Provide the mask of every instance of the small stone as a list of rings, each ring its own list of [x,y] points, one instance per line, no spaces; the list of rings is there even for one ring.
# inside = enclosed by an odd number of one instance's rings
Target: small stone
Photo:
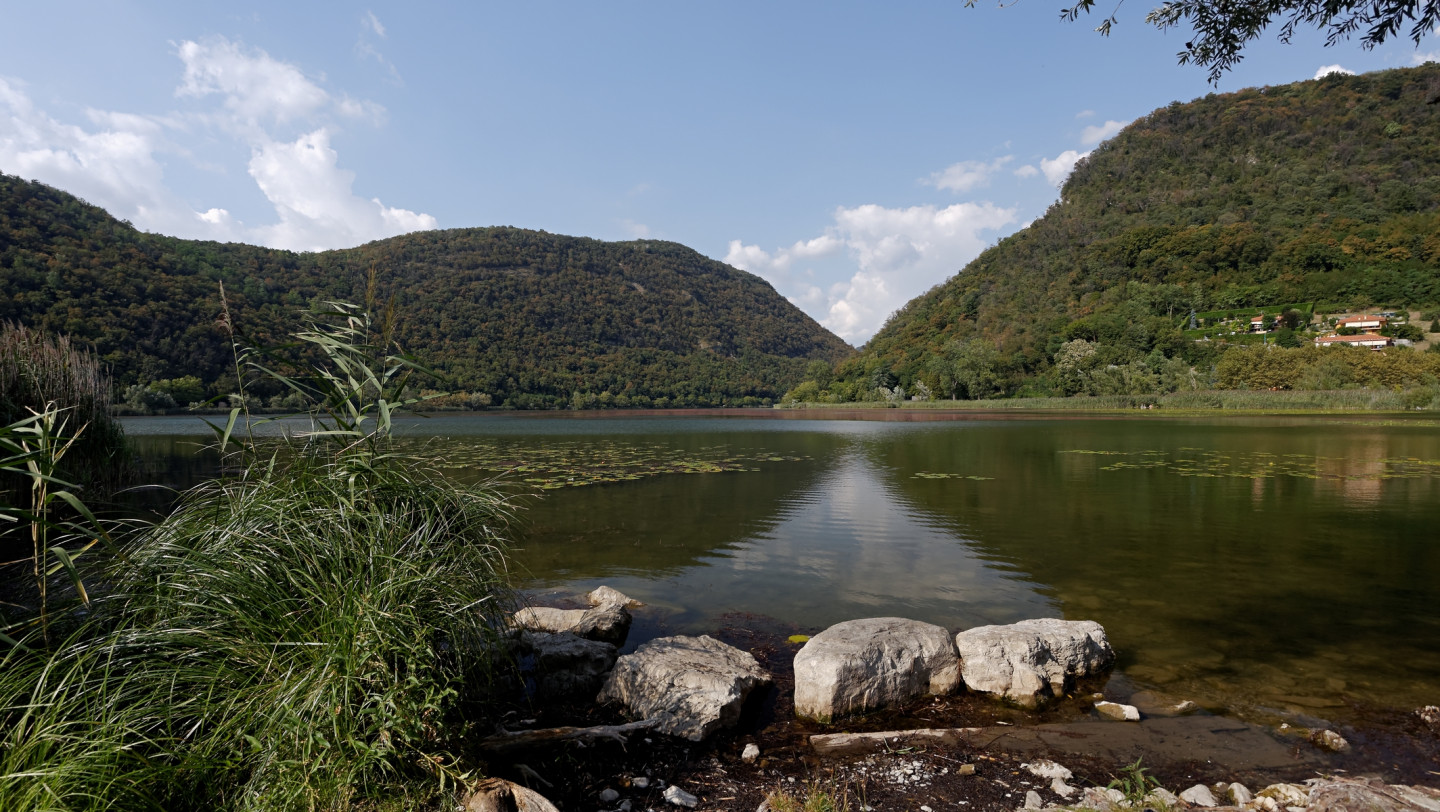
[[[1102,717],[1118,721],[1140,721],[1140,712],[1135,706],[1105,701],[1095,703],[1095,709]]]
[[[1207,808],[1218,806],[1218,802],[1209,788],[1202,784],[1198,784],[1178,794],[1179,798],[1193,805]]]
[[[1178,796],[1162,787],[1156,787],[1149,792],[1145,797],[1145,802],[1147,806],[1171,809],[1179,808],[1180,800]]]
[[[642,607],[646,605],[608,586],[601,586],[586,595],[587,601],[593,606],[620,606],[628,609]]]
[[[1229,785],[1227,789],[1226,794],[1231,802],[1238,806],[1250,803],[1254,797],[1253,793],[1244,785],[1237,782]]]
[[[1420,708],[1415,711],[1416,715],[1434,732],[1440,735],[1440,706],[1431,705]]]
[[[1317,747],[1332,752],[1346,752],[1350,750],[1350,743],[1339,734],[1331,730],[1326,729],[1312,733],[1311,740]]]
[[[1078,789],[1067,784],[1063,779],[1056,777],[1051,781],[1050,790],[1056,795],[1064,799],[1070,798]]]
[[[921,805],[920,810],[922,812],[933,812],[933,809],[927,805]]]
[[[1301,785],[1285,783],[1277,783],[1269,786],[1257,793],[1258,796],[1275,800],[1279,806],[1283,807],[1308,805],[1309,795],[1307,788]]]
[[[1053,761],[1042,759],[1020,765],[1034,776],[1042,778],[1067,780],[1073,777],[1072,772],[1067,768]]]
[[[648,789],[651,783],[649,777],[634,777],[631,782],[632,787],[639,789]]]
[[[741,756],[741,760],[746,763],[752,763],[758,759],[760,755],[760,750],[757,744],[749,743],[744,746]]]
[[[1170,712],[1177,717],[1194,713],[1200,709],[1198,704],[1189,700],[1185,700],[1171,707]]]
[[[619,804],[618,808],[619,812],[631,812],[633,805],[631,799],[625,799]]]
[[[1025,803],[1023,808],[1028,809],[1039,809],[1043,808],[1043,801],[1040,794],[1033,790],[1027,791]]]
[[[612,788],[605,788],[599,795],[600,800],[605,803],[612,803],[618,800],[620,796],[619,792]]]
[[[1261,812],[1280,812],[1281,807],[1274,798],[1268,797],[1254,797],[1250,803],[1250,807]]]
[[[976,774],[976,766],[972,763],[968,763],[959,766],[956,771],[957,774],[963,776],[971,776]]]
[[[691,794],[676,786],[672,785],[665,790],[664,795],[665,800],[674,805],[689,808],[695,808],[698,804],[698,798]]]

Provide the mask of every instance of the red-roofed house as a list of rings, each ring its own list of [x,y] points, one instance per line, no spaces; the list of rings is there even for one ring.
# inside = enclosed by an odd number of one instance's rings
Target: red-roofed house
[[[1314,342],[1318,346],[1325,346],[1340,345],[1365,347],[1378,350],[1391,345],[1391,338],[1371,333],[1356,335],[1332,335],[1317,337]]]

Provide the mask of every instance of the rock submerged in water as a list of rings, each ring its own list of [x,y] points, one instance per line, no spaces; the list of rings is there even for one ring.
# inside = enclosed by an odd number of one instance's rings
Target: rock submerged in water
[[[1095,621],[1068,621],[1056,619],[1033,619],[1006,625],[976,627],[959,633],[955,641],[961,663],[961,672],[965,685],[971,690],[994,694],[1026,707],[1034,707],[1047,699],[1063,695],[1078,679],[1098,674],[1113,665],[1115,657],[1103,628]]]
[[[639,718],[660,720],[656,731],[700,742],[719,729],[733,726],[739,719],[743,704],[754,688],[771,683],[771,677],[762,670],[752,655],[707,636],[693,637],[677,636],[653,640],[640,646],[634,653],[620,657],[601,690],[597,701],[620,703]]]
[[[1094,708],[1101,717],[1115,721],[1131,721],[1136,722],[1140,721],[1140,713],[1136,706],[1106,701],[1095,702]]]
[[[631,609],[646,606],[641,601],[634,599],[608,586],[602,585],[586,595],[587,602],[593,607],[616,606]]]
[[[948,631],[942,627],[903,618],[866,618],[839,623],[810,638],[794,659],[795,686],[794,703],[797,715],[826,723],[847,715],[903,704],[926,694],[946,695],[959,686],[959,663]]]

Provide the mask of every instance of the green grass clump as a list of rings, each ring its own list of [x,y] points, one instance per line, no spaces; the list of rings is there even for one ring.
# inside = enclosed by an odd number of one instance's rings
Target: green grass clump
[[[506,585],[506,498],[491,487],[463,487],[439,478],[434,461],[396,451],[388,436],[390,412],[401,405],[404,375],[391,354],[366,359],[365,324],[348,315],[349,326],[317,333],[336,340],[308,391],[331,396],[311,435],[268,447],[243,442],[235,475],[189,490],[166,519],[139,531],[105,572],[88,611],[61,642],[6,650],[0,672],[0,810],[344,810],[413,792],[433,794],[466,777],[456,746],[469,725],[482,721],[502,657],[498,644],[512,601]],[[230,447],[234,413],[220,443]]]

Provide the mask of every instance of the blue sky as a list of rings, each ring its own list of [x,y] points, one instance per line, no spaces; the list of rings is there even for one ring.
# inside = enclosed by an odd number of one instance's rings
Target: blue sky
[[[1073,162],[1134,118],[1174,101],[1245,87],[1310,79],[1326,68],[1362,72],[1440,59],[1440,44],[1432,34],[1418,49],[1406,39],[1369,52],[1352,42],[1325,49],[1320,34],[1305,31],[1289,46],[1265,38],[1214,88],[1201,69],[1175,64],[1187,33],[1160,33],[1143,22],[1145,7],[1120,6],[1120,23],[1108,39],[1091,31],[1100,19],[1060,22],[1060,4],[1027,0],[965,8],[961,0],[907,2],[688,2],[246,3],[31,3],[3,2],[0,19],[0,171],[43,181],[85,198],[148,231],[306,250],[346,247],[418,229],[509,225],[612,240],[666,238],[758,274],[820,322],[858,346],[897,308],[958,270],[980,251],[1044,213]]]

